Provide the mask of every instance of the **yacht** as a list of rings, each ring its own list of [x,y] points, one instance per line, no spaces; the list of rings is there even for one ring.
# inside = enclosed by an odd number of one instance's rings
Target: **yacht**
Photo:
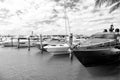
[[[63,43],[59,44],[54,44],[48,45],[44,47],[46,50],[48,52],[54,55],[61,54],[68,54],[69,45],[65,43],[61,44]]]
[[[76,57],[84,66],[88,67],[93,66],[104,65],[112,63],[118,61],[120,56],[120,49],[118,49],[119,43],[116,39],[116,37],[120,36],[117,34],[119,33],[113,32],[100,32],[102,33],[98,33],[93,35],[88,39],[82,43],[77,45],[73,50],[73,52]]]
[[[2,46],[5,47],[17,47],[18,43],[18,40],[17,39],[7,38],[6,39],[6,40],[2,42]]]

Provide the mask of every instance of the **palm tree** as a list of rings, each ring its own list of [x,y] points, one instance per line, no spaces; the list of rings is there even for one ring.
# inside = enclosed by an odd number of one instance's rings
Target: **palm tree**
[[[111,6],[109,13],[110,13],[114,11],[119,8],[120,8],[120,0],[95,0],[95,7],[100,7],[104,4],[106,4],[106,7]]]

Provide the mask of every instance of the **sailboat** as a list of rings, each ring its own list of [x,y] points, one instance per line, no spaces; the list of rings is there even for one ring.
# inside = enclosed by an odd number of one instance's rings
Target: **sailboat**
[[[46,51],[48,51],[50,53],[54,55],[57,55],[57,54],[70,54],[68,53],[69,45],[68,43],[66,43],[67,41],[66,41],[67,39],[65,39],[65,42],[61,42],[56,44],[50,44],[44,47],[46,49]],[[66,19],[69,19],[67,18],[66,7],[64,8],[64,14],[65,14],[65,30],[66,30],[66,35],[65,35],[65,38],[67,37],[67,20]],[[65,2],[65,1],[64,1]],[[64,4],[65,4],[65,3]]]

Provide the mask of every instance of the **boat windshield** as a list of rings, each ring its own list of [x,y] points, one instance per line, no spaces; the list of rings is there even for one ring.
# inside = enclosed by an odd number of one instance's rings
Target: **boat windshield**
[[[114,34],[95,34],[90,37],[94,38],[98,38],[109,39],[115,39],[116,37],[116,35]]]

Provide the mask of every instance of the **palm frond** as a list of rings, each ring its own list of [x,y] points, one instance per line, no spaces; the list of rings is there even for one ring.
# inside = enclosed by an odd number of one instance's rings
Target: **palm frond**
[[[110,0],[95,0],[95,6],[98,7],[102,7],[100,6],[107,2]]]
[[[108,0],[107,4],[106,5],[106,6],[110,6],[120,1],[120,0]]]
[[[120,1],[120,0],[95,0],[95,6],[98,7],[102,7],[100,6],[106,3],[106,6],[110,6]]]
[[[114,11],[119,8],[120,8],[120,1],[112,7],[109,12],[110,13]]]

